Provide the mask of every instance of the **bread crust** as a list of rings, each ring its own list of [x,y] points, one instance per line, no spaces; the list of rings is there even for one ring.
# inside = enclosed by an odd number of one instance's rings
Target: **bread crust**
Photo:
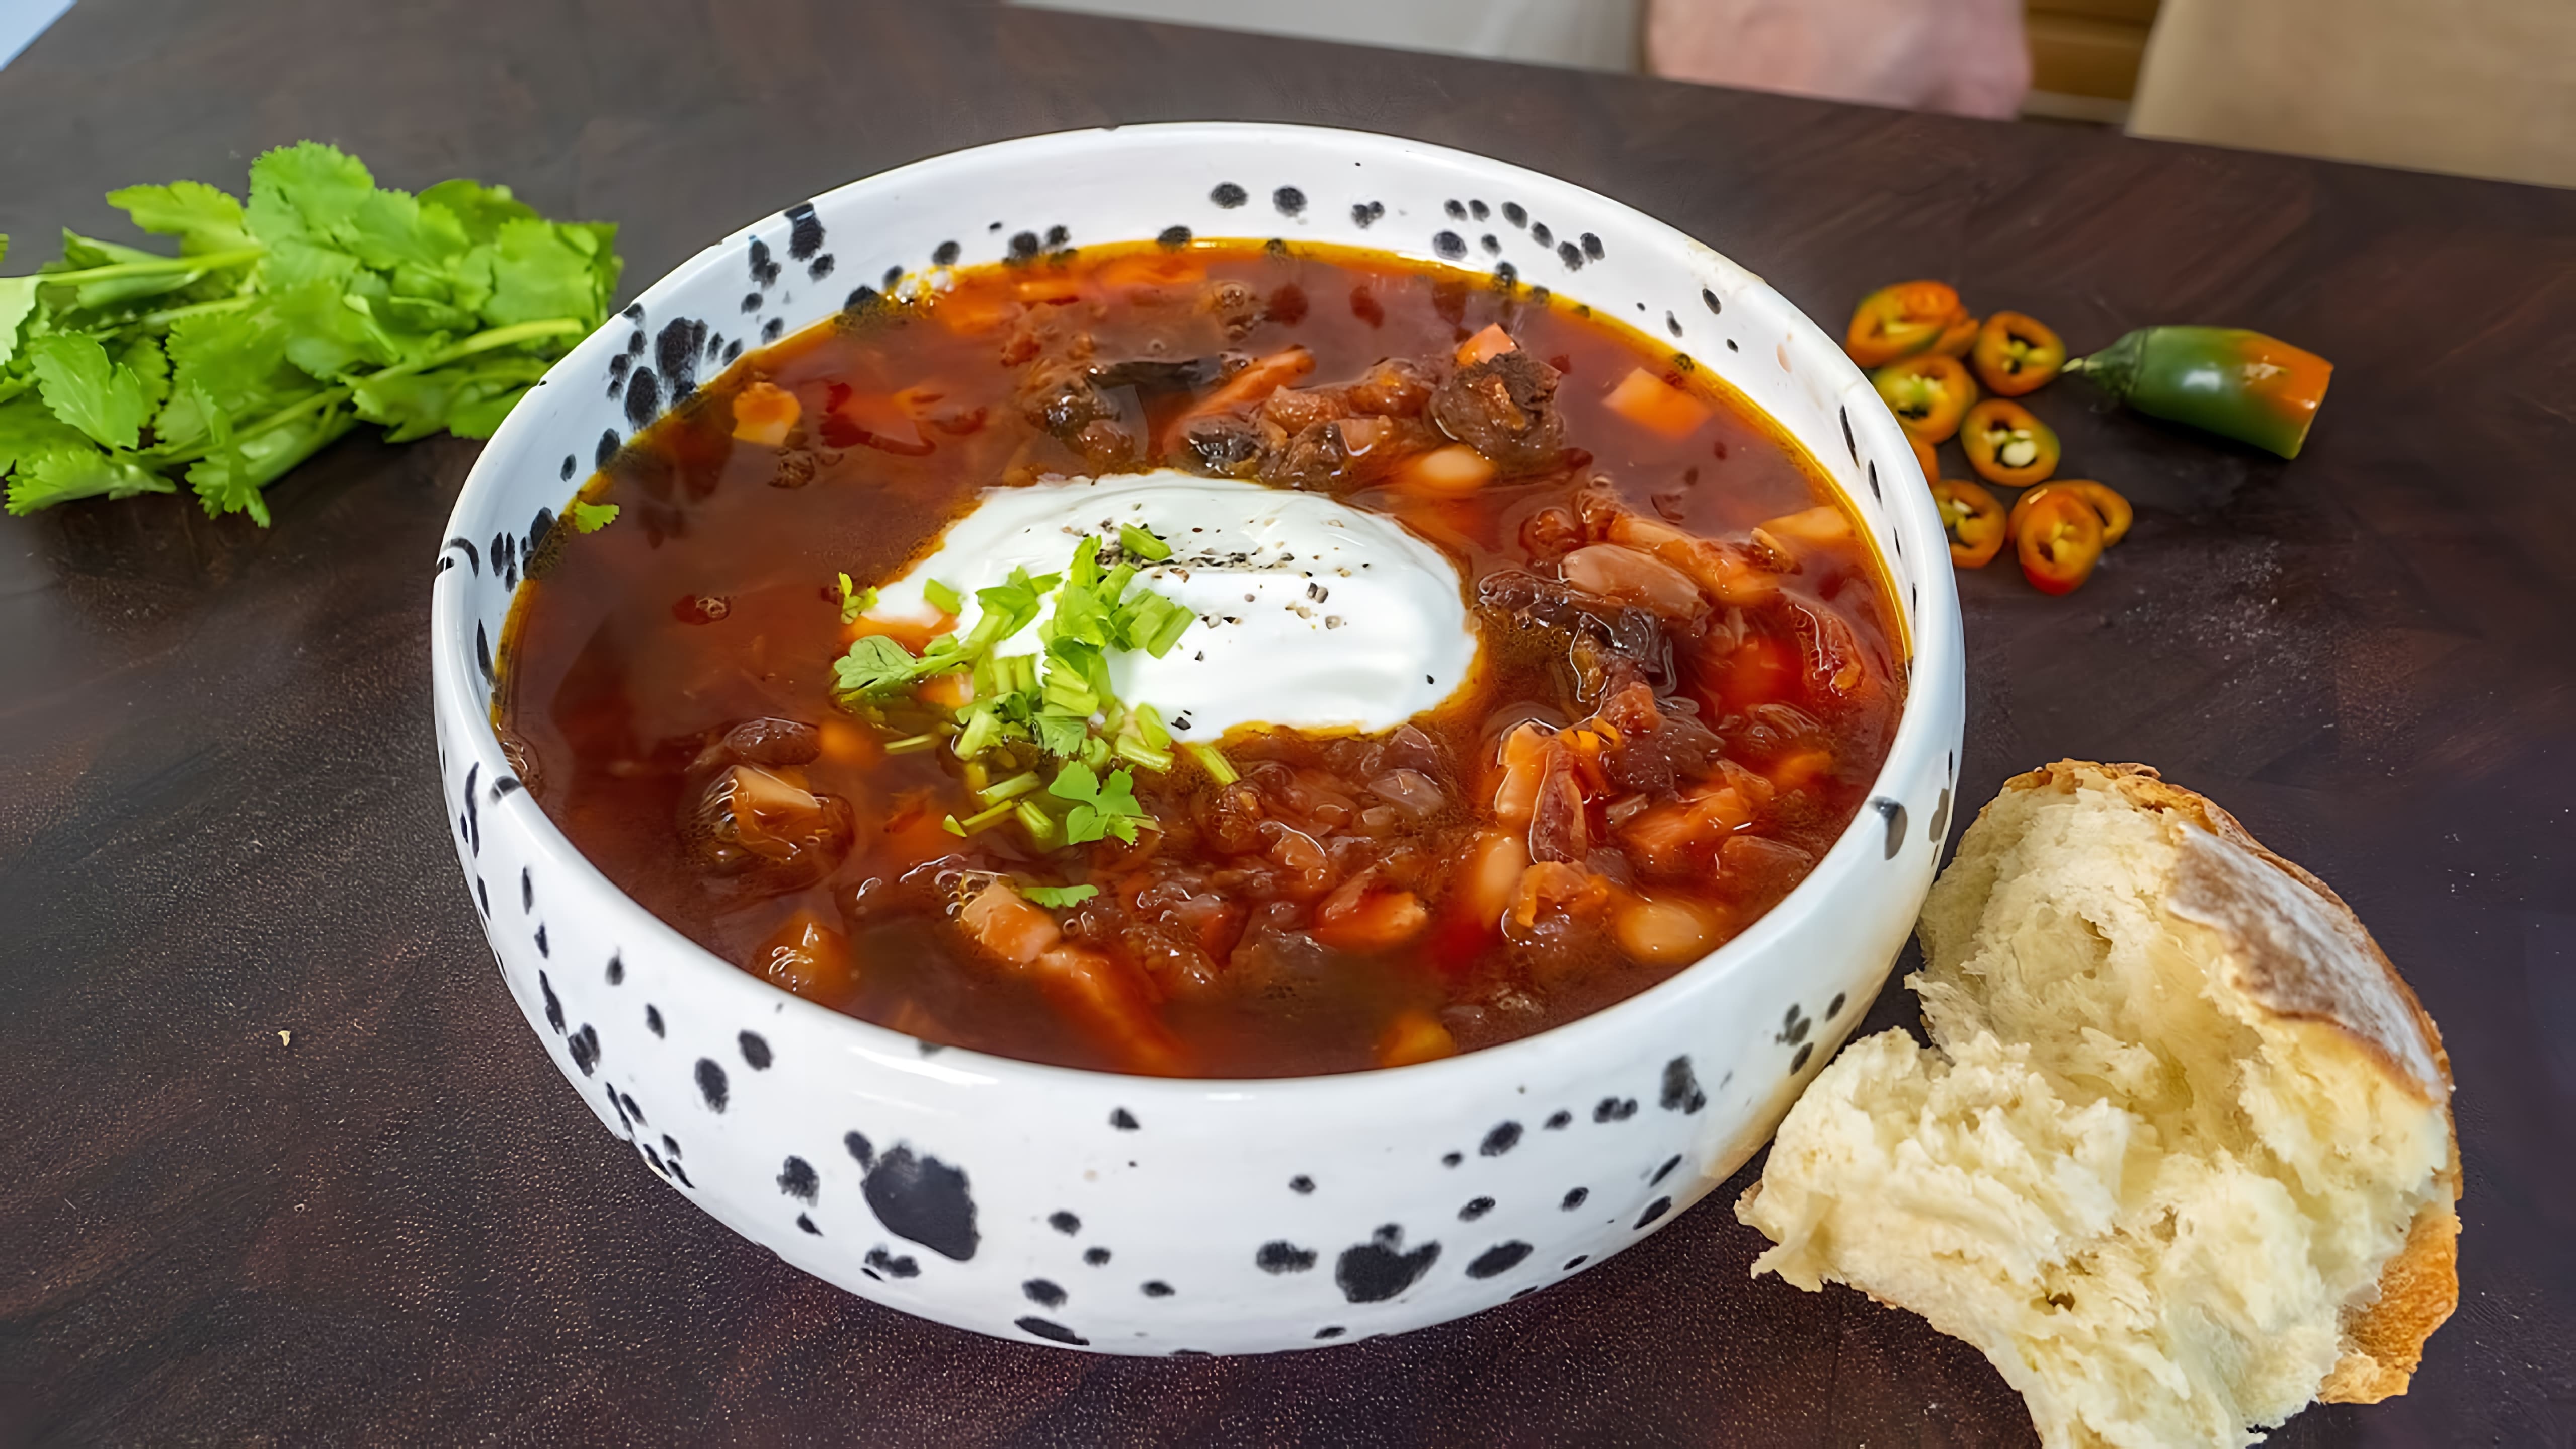
[[[2443,1177],[2449,1191],[2420,1209],[2402,1249],[2383,1268],[2374,1297],[2346,1305],[2342,1322],[2343,1356],[2318,1391],[2327,1402],[2373,1402],[2405,1392],[2428,1337],[2457,1307],[2457,1202],[2462,1188],[2456,1129],[2450,1111],[2451,1068],[2434,1022],[2354,913],[2321,879],[2264,847],[2226,810],[2141,764],[2103,764],[2069,759],[2012,778],[1997,798],[2028,790],[2071,792],[2087,781],[2111,788],[2136,807],[2187,824],[2269,866],[2281,879],[2250,878],[2227,852],[2194,852],[2188,830],[2177,830],[2185,863],[2169,908],[2227,937],[2236,968],[2231,985],[2276,1019],[2314,1022],[2336,1033],[2394,1084],[2440,1110],[2450,1146]],[[2287,941],[2278,929],[2284,903],[2315,927]],[[2285,882],[2307,899],[2283,898]]]

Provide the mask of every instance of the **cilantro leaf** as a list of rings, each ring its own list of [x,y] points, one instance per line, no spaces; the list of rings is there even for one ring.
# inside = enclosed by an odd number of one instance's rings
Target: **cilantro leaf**
[[[500,224],[494,243],[476,249],[462,267],[468,276],[489,287],[489,297],[479,308],[485,320],[494,325],[568,317],[596,321],[603,317],[619,270],[612,252],[601,266],[606,240],[598,228],[569,226],[528,219],[515,219]]]
[[[1039,713],[1029,721],[1042,748],[1052,755],[1060,757],[1071,757],[1078,754],[1089,734],[1090,722],[1088,716],[1076,716],[1053,713]]]
[[[160,409],[169,394],[171,366],[160,339],[149,335],[137,335],[125,342],[116,353],[115,360],[120,370],[132,371],[140,384],[147,416]]]
[[[42,398],[55,415],[106,447],[131,450],[138,445],[140,428],[148,412],[143,384],[131,367],[112,364],[102,346],[85,332],[59,332],[32,339],[26,349]]]
[[[470,179],[458,178],[438,183],[417,194],[420,203],[445,208],[460,224],[470,244],[487,244],[495,239],[502,224],[512,220],[539,220],[538,212],[516,200],[508,186],[488,186]]]
[[[183,256],[244,249],[259,244],[250,232],[240,200],[216,187],[197,181],[183,180],[161,185],[128,186],[106,194],[109,204],[127,212],[138,229],[150,233],[178,237]]]
[[[230,418],[218,408],[208,415],[214,448],[187,469],[187,479],[209,517],[236,512],[247,513],[264,528],[271,520],[262,489],[349,430],[356,420],[352,413],[332,402],[288,417],[259,420],[236,434]]]
[[[578,533],[587,534],[596,532],[612,523],[620,514],[622,506],[615,504],[601,504],[577,500],[567,507],[566,516]]]
[[[453,269],[463,260],[469,245],[463,226],[452,212],[443,206],[425,205],[408,193],[375,188],[358,203],[344,223],[348,247],[366,267],[401,274],[405,267],[420,269],[413,274],[416,295],[419,281]],[[440,284],[436,289],[442,297],[447,289]]]
[[[1139,822],[1151,820],[1134,799],[1131,771],[1119,768],[1103,780],[1089,765],[1076,761],[1064,765],[1048,788],[1049,795],[1075,803],[1064,819],[1067,844],[1088,843],[1112,835],[1131,845],[1137,837]]]
[[[287,331],[280,319],[267,309],[245,309],[180,318],[172,324],[164,345],[171,364],[169,399],[152,423],[157,447],[194,444],[210,437],[204,410],[196,398],[200,393],[234,417],[260,416],[277,410],[319,390],[319,384],[286,362]]]
[[[1020,894],[1032,903],[1049,908],[1062,908],[1072,906],[1097,895],[1100,889],[1095,885],[1051,886],[1024,884],[1019,887]]]
[[[308,141],[270,150],[250,164],[250,197],[246,213],[247,226],[257,239],[273,248],[286,240],[307,240],[326,245],[338,240],[338,231],[374,190],[374,179],[364,164],[328,145]]]
[[[36,309],[42,276],[0,278],[0,364],[4,364],[16,353],[19,332],[25,320]],[[0,254],[5,252],[5,237],[0,237]]]
[[[404,443],[445,429],[462,437],[487,437],[517,398],[546,371],[546,359],[522,354],[498,354],[455,366],[385,378],[369,378],[353,385],[352,398],[361,418],[389,426],[388,441]]]
[[[21,515],[71,500],[102,495],[116,500],[150,492],[175,492],[171,481],[138,465],[130,454],[102,452],[93,446],[55,450],[20,462],[7,487],[7,512]]]
[[[833,663],[838,693],[865,696],[885,693],[949,665],[950,661],[939,655],[914,656],[894,641],[881,635],[867,635],[854,642],[845,655]]]
[[[0,404],[0,472],[29,463],[41,456],[60,451],[93,447],[89,437],[55,417],[37,396],[23,394]]]

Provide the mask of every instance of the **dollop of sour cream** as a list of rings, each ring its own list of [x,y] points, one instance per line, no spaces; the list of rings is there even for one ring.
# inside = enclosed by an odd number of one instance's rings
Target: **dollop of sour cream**
[[[1122,702],[1151,704],[1180,739],[1210,740],[1240,724],[1367,732],[1389,729],[1445,700],[1468,678],[1477,647],[1459,574],[1448,558],[1393,520],[1320,495],[1163,471],[992,489],[896,579],[882,586],[868,614],[881,620],[934,621],[941,612],[924,594],[934,579],[964,600],[957,631],[970,631],[982,611],[974,592],[1004,582],[1016,566],[1035,576],[1064,571],[1081,536],[1095,535],[1114,548],[1122,525],[1144,527],[1171,546],[1169,559],[1139,564],[1139,583],[1190,609],[1197,618],[1164,657],[1123,650],[1110,656],[1111,680]],[[1039,652],[1036,622],[995,650],[1002,655]]]

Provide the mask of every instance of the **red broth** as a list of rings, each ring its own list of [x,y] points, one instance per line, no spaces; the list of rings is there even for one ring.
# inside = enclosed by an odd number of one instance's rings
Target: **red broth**
[[[530,792],[584,854],[645,907],[721,957],[822,1004],[933,1042],[1088,1068],[1221,1078],[1321,1074],[1422,1061],[1527,1036],[1637,994],[1744,929],[1799,881],[1853,818],[1885,755],[1906,688],[1894,606],[1868,543],[1812,461],[1742,399],[1624,323],[1511,282],[1340,248],[1205,244],[1102,249],[954,273],[935,294],[875,301],[743,358],[625,446],[582,493],[620,513],[592,533],[556,526],[531,563],[503,646],[497,724]],[[989,487],[1165,466],[1318,490],[1399,520],[1455,561],[1468,592],[1481,666],[1455,697],[1397,731],[1367,737],[1233,730],[1215,768],[1177,747],[1162,771],[1118,759],[1146,816],[1135,841],[1051,842],[1016,815],[960,836],[1004,777],[1066,768],[1031,739],[958,760],[960,682],[872,697],[836,696],[835,659],[871,631],[920,652],[930,639],[844,619],[842,588],[895,578]],[[1041,825],[1061,836],[1066,802],[1040,789]]]

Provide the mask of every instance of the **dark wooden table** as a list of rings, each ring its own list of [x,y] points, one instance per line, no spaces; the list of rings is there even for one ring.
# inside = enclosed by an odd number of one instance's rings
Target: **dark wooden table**
[[[1964,794],[2058,755],[2144,760],[2215,796],[2354,902],[2446,1030],[2467,1174],[2462,1303],[2405,1400],[2301,1415],[2279,1444],[2569,1444],[2576,1425],[2576,195],[1711,90],[951,4],[240,0],[87,0],[0,78],[1,221],[30,267],[58,225],[107,231],[106,187],[186,176],[235,185],[258,150],[309,136],[344,144],[407,187],[459,173],[506,181],[548,212],[618,219],[634,286],[735,225],[862,173],[988,139],[1109,122],[1238,116],[1367,127],[1480,150],[1629,200],[1727,252],[1827,319],[1871,285],[1920,274],[2055,321],[2080,348],[2147,320],[2226,320],[2286,334],[2341,364],[2309,454],[2288,467],[2097,408],[2074,386],[2041,395],[2077,472],[2122,486],[2142,505],[2136,534],[2080,595],[2048,601],[1999,568],[1964,580],[1972,667]],[[453,865],[435,789],[425,633],[431,559],[474,445],[350,439],[274,488],[272,531],[159,498],[0,521],[0,1442],[1425,1442],[1961,1445],[2029,1442],[2022,1406],[1977,1355],[1855,1295],[1747,1279],[1759,1239],[1730,1216],[1734,1187],[1599,1271],[1480,1318],[1400,1338],[1265,1360],[1108,1360],[971,1337],[881,1310],[791,1271],[689,1207],[592,1120],[531,1039],[496,977]],[[1893,987],[1871,1025],[1911,1019]]]

